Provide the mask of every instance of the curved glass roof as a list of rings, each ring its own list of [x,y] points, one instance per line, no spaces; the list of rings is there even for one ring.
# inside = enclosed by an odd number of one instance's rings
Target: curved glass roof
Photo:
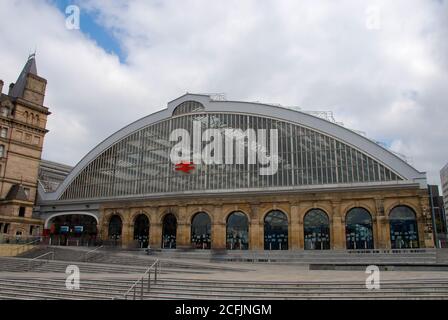
[[[269,105],[227,101],[212,101],[209,96],[188,94],[168,103],[168,108],[141,119],[122,129],[101,143],[81,160],[55,193],[43,195],[43,200],[110,199],[193,193],[307,189],[312,186],[331,187],[358,185],[394,184],[407,181],[416,183],[425,176],[385,149],[373,142],[349,130],[319,118],[303,113]]]
[[[397,174],[368,155],[336,139],[304,127],[266,117],[229,113],[196,113],[175,117],[150,125],[135,132],[105,150],[80,173],[62,195],[62,199],[115,198],[122,196],[195,191],[277,188],[298,186],[390,181],[403,180]],[[172,162],[171,153],[176,141],[169,141],[172,131],[180,128],[192,133],[195,121],[201,126],[200,147],[201,161],[193,161],[193,156],[188,155],[183,159],[187,162],[193,162],[190,170],[177,170],[182,159]],[[263,175],[262,168],[271,168],[269,161],[250,161],[251,153],[247,133],[248,129],[258,133],[261,128],[269,132],[273,129],[278,131],[278,140],[265,139],[260,144],[270,141],[277,144],[278,163],[276,170]],[[216,129],[222,144],[209,152],[206,147],[212,143],[203,140],[207,129]],[[239,130],[244,136],[233,136],[233,149],[224,143],[231,141],[225,135],[225,129]],[[204,163],[204,158],[209,155],[215,157],[211,163]],[[244,148],[238,149],[237,145],[240,138]],[[267,158],[274,147],[268,146]],[[196,137],[189,137],[188,144]],[[225,161],[230,156],[232,161]],[[238,152],[242,152],[240,158]]]

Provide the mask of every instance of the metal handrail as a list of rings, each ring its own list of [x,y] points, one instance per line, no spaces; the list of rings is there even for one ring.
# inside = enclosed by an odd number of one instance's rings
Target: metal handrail
[[[127,296],[133,291],[133,300],[136,300],[136,293],[137,287],[140,283],[140,300],[143,300],[144,288],[144,282],[146,275],[148,276],[147,281],[147,288],[148,292],[150,291],[151,281],[151,270],[154,269],[154,282],[156,285],[157,281],[158,272],[159,274],[161,271],[161,263],[159,259],[157,259],[151,266],[147,268],[145,272],[140,278],[136,280],[126,293],[123,296],[124,299],[127,300]]]
[[[53,251],[51,251],[34,258],[29,261],[29,266],[28,271],[32,270],[33,266],[33,263],[39,259],[43,257],[51,255],[52,256],[52,260],[54,260],[55,252]],[[47,262],[51,259],[46,259],[46,263]]]
[[[84,256],[84,262],[87,262],[88,260],[88,256],[100,249],[104,247],[103,246],[102,244],[101,246],[99,246],[87,252]]]

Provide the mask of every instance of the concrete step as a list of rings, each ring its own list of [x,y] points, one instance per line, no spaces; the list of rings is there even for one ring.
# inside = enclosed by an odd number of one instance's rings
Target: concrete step
[[[365,285],[357,283],[312,284],[251,284],[251,286],[235,282],[224,285],[222,283],[194,284],[177,281],[160,280],[155,284],[151,282],[151,289],[176,290],[229,291],[279,291],[297,292],[302,291],[309,291],[313,290],[318,291],[332,291],[357,290],[366,291]],[[386,290],[409,291],[413,290],[442,291],[448,290],[448,283],[440,283],[434,282],[432,283],[390,283],[382,284],[381,290]],[[126,291],[134,282],[130,280],[116,281],[94,280],[83,280],[81,284],[83,288],[97,288],[99,287],[114,291]],[[37,285],[45,287],[52,286],[58,286],[65,289],[65,280],[61,279],[44,280],[26,279],[2,279],[3,283],[8,284]],[[147,287],[146,281],[143,288]]]
[[[415,280],[407,283],[390,281],[382,285],[382,290],[367,290],[352,282],[323,284],[324,283],[266,283],[218,281],[160,280],[156,285],[152,285],[151,291],[147,292],[144,286],[144,299],[273,299],[397,299],[401,298],[410,299],[448,299],[448,282],[432,280],[426,282]],[[72,291],[65,289],[65,279],[1,279],[0,296],[17,298],[60,299],[99,299],[122,298],[123,294],[129,289],[133,282],[132,280],[86,280],[81,282],[81,290]],[[140,298],[140,286],[136,291],[136,297]],[[133,299],[132,292],[128,298]]]
[[[358,291],[354,290],[335,292],[334,293],[323,290],[319,292],[277,292],[273,291],[255,292],[248,291],[240,292],[219,292],[215,291],[211,292],[202,291],[186,290],[181,292],[177,291],[171,291],[154,288],[149,293],[144,291],[144,298],[157,297],[164,297],[168,296],[181,299],[246,299],[294,299],[324,297],[342,298],[361,297],[401,297],[403,298],[417,296],[434,297],[441,297],[448,298],[447,290],[443,292],[431,291],[432,292],[419,291],[405,292],[397,290],[380,290],[366,291],[368,290]],[[14,292],[21,293],[28,293],[32,292],[41,293],[47,298],[65,298],[70,299],[74,298],[101,299],[119,298],[123,296],[124,292],[110,292],[110,290],[92,289],[84,289],[71,291],[59,288],[45,288],[41,286],[23,285],[14,284],[10,287],[6,286],[0,289],[0,293],[10,293]],[[136,296],[141,297],[139,288],[136,292]],[[128,297],[133,297],[132,291]]]
[[[82,294],[80,291],[75,294],[71,293],[65,293],[60,290],[48,291],[43,292],[41,291],[33,291],[28,288],[0,288],[0,295],[6,295],[12,297],[19,298],[16,296],[26,296],[30,298],[33,298],[37,300],[80,300],[84,299],[91,300],[109,300],[113,298],[109,297],[105,298],[87,294]]]

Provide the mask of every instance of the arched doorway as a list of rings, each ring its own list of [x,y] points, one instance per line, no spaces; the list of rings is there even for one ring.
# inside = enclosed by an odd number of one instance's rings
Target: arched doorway
[[[191,243],[194,248],[199,249],[211,249],[211,220],[208,214],[204,212],[196,213],[192,219],[191,226]]]
[[[90,215],[78,214],[70,214],[66,215],[58,215],[49,219],[46,223],[47,228],[45,234],[48,238],[48,243],[51,245],[66,245],[87,246],[96,244],[98,230],[97,227],[97,222],[96,218]]]
[[[118,245],[120,240],[121,240],[122,230],[122,220],[119,215],[114,215],[110,218],[109,222],[108,233],[108,237],[113,243],[113,245]]]
[[[176,247],[177,225],[177,220],[176,218],[173,214],[169,213],[164,216],[162,224],[163,224],[162,229],[162,248],[169,249],[175,249]]]
[[[264,250],[288,250],[288,220],[286,215],[282,212],[278,210],[273,210],[268,213],[265,217],[264,222]]]
[[[392,249],[413,248],[419,248],[419,243],[418,230],[415,211],[410,208],[406,206],[397,206],[391,210],[389,217],[391,245]]]
[[[310,250],[326,250],[330,249],[330,227],[328,215],[324,211],[320,209],[312,209],[305,214],[304,221],[304,241],[305,245],[304,248]]]
[[[347,213],[346,218],[346,243],[347,249],[373,249],[374,247],[373,235],[372,222],[372,218],[370,214],[366,209],[362,208],[353,208]]]
[[[149,235],[150,225],[148,217],[144,214],[140,214],[135,218],[134,223],[134,239],[137,243],[139,248],[147,248],[149,244]]]
[[[236,250],[234,249],[243,250],[248,250],[249,246],[249,225],[247,216],[243,212],[237,211],[230,214],[227,219],[226,228],[226,248],[229,250]]]

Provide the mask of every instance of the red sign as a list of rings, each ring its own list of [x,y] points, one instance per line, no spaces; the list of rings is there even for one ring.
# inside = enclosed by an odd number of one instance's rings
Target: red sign
[[[190,171],[195,169],[195,166],[193,162],[182,162],[175,165],[175,170],[178,171],[182,171],[186,173],[190,173]]]

